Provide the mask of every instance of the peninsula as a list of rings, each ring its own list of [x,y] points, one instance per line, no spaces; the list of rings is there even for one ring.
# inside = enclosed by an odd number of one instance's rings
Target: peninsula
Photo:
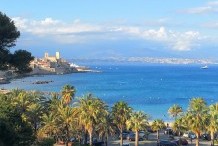
[[[29,73],[23,74],[17,74],[14,70],[0,71],[0,84],[10,83],[9,82],[9,80],[20,77],[35,75],[41,75],[58,74],[65,74],[83,72],[94,72],[94,71],[88,68],[83,66],[79,66],[72,63],[71,65],[67,60],[61,58],[60,56],[60,52],[56,52],[55,56],[48,56],[50,55],[46,52],[44,55],[44,58],[36,58],[32,61],[30,62],[30,66],[32,69],[33,70]]]

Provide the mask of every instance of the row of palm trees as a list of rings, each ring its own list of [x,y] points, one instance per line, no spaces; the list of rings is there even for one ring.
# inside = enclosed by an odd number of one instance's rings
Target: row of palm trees
[[[16,110],[20,112],[22,116],[22,120],[30,124],[39,141],[46,137],[55,137],[56,141],[64,141],[67,145],[72,137],[76,137],[81,143],[82,139],[86,142],[89,138],[89,145],[93,145],[93,137],[96,136],[105,141],[106,146],[109,136],[119,132],[120,136],[120,145],[123,145],[123,138],[122,134],[124,130],[130,129],[135,132],[135,145],[138,146],[139,132],[140,130],[144,130],[148,127],[149,116],[141,111],[135,111],[126,103],[122,101],[116,103],[110,108],[100,99],[89,94],[79,98],[74,98],[76,90],[72,85],[65,85],[62,89],[60,93],[50,93],[50,94],[35,92],[29,92],[21,90],[14,90],[8,94],[4,95],[16,109]],[[212,140],[210,144],[214,145],[214,133],[216,133],[218,129],[218,103],[213,105],[207,106],[205,101],[201,98],[193,98],[190,102],[188,110],[184,113],[182,108],[178,105],[173,105],[168,111],[171,116],[175,118],[173,125],[173,128],[179,132],[179,133],[186,130],[191,130],[197,134],[196,146],[199,146],[199,137],[202,132],[206,131],[210,131]],[[157,138],[159,141],[159,131],[167,126],[162,119],[157,119],[152,122],[151,126],[153,130],[157,131]]]
[[[196,139],[196,146],[199,146],[199,139],[201,134],[205,132],[209,132],[211,136],[211,145],[214,146],[214,135],[218,130],[218,103],[213,104],[209,106],[208,107],[204,99],[199,97],[200,98],[195,98],[191,99],[188,107],[187,111],[184,112],[181,106],[177,105],[173,105],[173,106],[169,108],[168,112],[171,116],[175,118],[173,125],[173,129],[179,132],[179,135],[181,135],[180,132],[188,131],[189,130],[195,133],[197,138]]]
[[[29,124],[34,131],[34,135],[37,136],[37,140],[42,140],[47,137],[51,138],[55,137],[56,142],[64,141],[67,146],[70,141],[70,138],[75,137],[82,141],[82,138],[86,143],[89,138],[89,145],[93,145],[93,136],[97,136],[104,141],[105,141],[106,145],[110,135],[114,135],[115,133],[119,133],[121,138],[120,146],[123,144],[123,140],[122,135],[123,131],[127,129],[131,129],[136,132],[136,145],[138,145],[138,134],[139,130],[145,129],[148,124],[148,115],[140,111],[135,113],[132,108],[128,106],[128,104],[122,101],[116,103],[110,108],[100,99],[90,94],[84,96],[79,98],[74,97],[76,91],[74,87],[69,85],[65,85],[62,89],[60,93],[45,93],[33,92],[16,89],[4,96],[5,99],[10,100],[8,103],[11,103],[14,108],[21,114],[22,120]]]

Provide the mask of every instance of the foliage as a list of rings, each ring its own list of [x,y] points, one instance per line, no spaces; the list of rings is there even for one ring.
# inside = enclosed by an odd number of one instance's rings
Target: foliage
[[[8,145],[13,146],[16,142],[16,134],[14,129],[12,128],[11,127],[7,122],[7,121],[0,119],[0,145],[3,146],[10,146]]]
[[[27,73],[31,71],[32,71],[32,69],[29,65],[30,61],[31,61],[35,58],[32,56],[31,57],[31,53],[25,50],[18,50],[13,53],[15,54],[12,54],[11,62],[11,66],[13,66],[19,74],[20,73]]]
[[[130,117],[127,121],[126,123],[127,125],[128,130],[129,129],[133,129],[131,130],[135,131],[136,135],[135,136],[135,146],[138,146],[139,134],[139,130],[143,130],[146,129],[147,125],[149,124],[148,121],[148,115],[140,111],[136,112],[131,113]]]
[[[78,115],[79,123],[84,126],[85,130],[88,131],[90,139],[90,145],[92,145],[92,137],[95,130],[95,127],[97,127],[97,125],[104,121],[104,119],[108,113],[107,111],[107,107],[105,103],[101,100],[99,98],[93,97],[90,93],[79,100],[79,105],[77,115]]]
[[[115,103],[113,107],[112,108],[112,116],[114,124],[116,125],[120,132],[121,142],[120,140],[120,145],[123,145],[123,138],[122,133],[123,131],[126,127],[126,122],[130,117],[130,115],[132,111],[131,107],[128,106],[128,104],[122,101]]]
[[[14,22],[8,17],[4,14],[0,12],[0,47],[1,51],[3,48],[4,50],[11,47],[15,46],[15,42],[18,37],[20,36],[20,32],[19,32],[14,24]]]
[[[176,119],[178,115],[182,113],[183,109],[182,111],[182,107],[176,104],[173,105],[173,106],[169,108],[168,112],[170,115],[171,116],[176,118],[174,119]]]
[[[151,127],[154,131],[157,131],[157,139],[159,142],[159,131],[164,128],[166,127],[166,126],[163,120],[161,119],[157,119],[153,121]]]
[[[55,142],[56,141],[52,138],[45,138],[43,139],[37,143],[37,146],[53,146]]]
[[[78,138],[80,145],[81,139],[89,135],[90,145],[92,145],[92,139],[93,135],[99,136],[107,144],[108,137],[119,130],[121,137],[121,145],[122,143],[122,132],[127,128],[135,131],[137,136],[138,131],[144,129],[148,123],[148,116],[142,112],[132,112],[132,108],[126,103],[121,101],[114,104],[111,109],[101,100],[91,94],[78,98],[78,102],[72,101],[75,104],[70,104],[64,100],[64,94],[74,97],[75,89],[73,92],[74,87],[69,85],[68,88],[63,88],[62,92],[58,93],[46,94],[37,92],[27,91],[16,89],[6,94],[0,94],[0,145],[8,145],[29,146],[38,141],[39,145],[50,145],[55,141],[67,144],[71,137]],[[208,107],[203,99],[204,98],[193,98],[190,102],[188,110],[182,116],[181,113],[177,119],[176,117],[173,125],[173,129],[180,132],[181,131],[189,130],[194,131],[198,137],[202,131],[210,131],[212,135],[218,131],[218,104],[213,104]],[[151,126],[154,131],[157,131],[157,138],[159,141],[159,130],[160,130],[166,127],[163,120],[157,119],[153,121]],[[177,113],[181,112],[180,108],[172,108],[173,109],[180,109],[178,110],[171,110],[177,112],[170,112],[177,116]],[[137,140],[135,145],[138,145]],[[214,141],[210,143],[213,145]],[[176,107],[180,106],[172,106]]]
[[[15,46],[15,43],[17,39],[20,35],[20,33],[17,29],[13,21],[9,17],[4,14],[0,12],[0,59],[0,70],[5,70],[9,68],[14,67],[18,73],[26,73],[31,71],[31,69],[29,66],[30,61],[34,59],[33,58],[31,55],[31,53],[24,50],[17,50],[13,55],[9,50],[10,48]]]
[[[61,94],[62,92],[62,97],[65,104],[69,104],[72,100],[72,99],[74,96],[76,91],[74,87],[74,86],[69,85],[65,85],[62,89]]]

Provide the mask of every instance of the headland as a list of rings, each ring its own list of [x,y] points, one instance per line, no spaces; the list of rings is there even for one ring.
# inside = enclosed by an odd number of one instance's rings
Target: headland
[[[55,56],[49,56],[49,55],[46,51],[43,58],[36,58],[32,61],[30,62],[30,66],[32,69],[33,70],[29,73],[21,74],[16,73],[14,70],[0,71],[0,84],[5,84],[10,83],[10,81],[11,79],[20,78],[28,76],[37,75],[43,75],[62,74],[79,73],[94,72],[98,72],[84,66],[80,66],[72,63],[70,63],[64,59],[60,57],[60,52],[56,52]]]

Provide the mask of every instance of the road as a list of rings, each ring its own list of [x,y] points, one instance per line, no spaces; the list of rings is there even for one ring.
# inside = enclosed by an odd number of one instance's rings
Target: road
[[[143,141],[139,141],[139,146],[157,146],[157,144],[156,133],[152,133],[150,134],[149,135],[148,140]],[[112,137],[114,138],[111,138],[108,144],[108,146],[118,146],[120,142],[118,138]],[[200,140],[200,146],[210,146],[210,141],[204,141]],[[168,139],[168,135],[166,135],[162,132],[160,132],[160,139]],[[188,146],[195,146],[195,140],[192,140],[192,143],[189,139],[188,142],[189,143]],[[130,146],[134,146],[134,141],[129,142],[128,140],[124,140],[124,143],[130,143]],[[173,137],[176,139],[178,139],[178,137]]]

